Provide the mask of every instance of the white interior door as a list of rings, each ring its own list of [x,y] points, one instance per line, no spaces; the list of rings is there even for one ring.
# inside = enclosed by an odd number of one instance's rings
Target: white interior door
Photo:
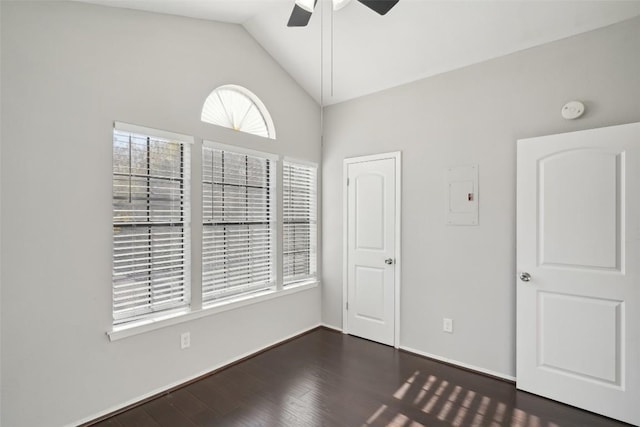
[[[396,174],[397,160],[394,156],[385,158],[371,158],[349,159],[345,162],[347,179],[346,199],[347,204],[346,215],[347,238],[346,247],[346,278],[347,282],[346,327],[348,333],[389,345],[394,345],[395,332],[396,264],[397,253],[396,248]]]
[[[634,424],[640,423],[640,124],[630,124],[518,141],[517,226],[517,338],[517,388]]]

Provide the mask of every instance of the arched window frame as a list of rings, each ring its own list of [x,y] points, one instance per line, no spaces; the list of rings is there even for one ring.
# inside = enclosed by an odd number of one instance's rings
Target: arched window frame
[[[209,120],[205,120],[205,110],[208,104],[212,102],[215,96],[218,96],[218,91],[223,90],[230,90],[236,92],[242,96],[246,97],[256,108],[264,121],[267,131],[267,138],[272,139],[276,139],[276,132],[273,120],[268,110],[265,105],[259,97],[245,87],[233,84],[226,84],[218,87],[211,92],[206,99],[203,105],[201,116],[201,120],[206,123],[217,125],[232,129],[234,128],[224,123],[217,123]],[[253,134],[261,137],[262,135],[251,132],[244,131],[240,129],[234,129],[243,132]]]

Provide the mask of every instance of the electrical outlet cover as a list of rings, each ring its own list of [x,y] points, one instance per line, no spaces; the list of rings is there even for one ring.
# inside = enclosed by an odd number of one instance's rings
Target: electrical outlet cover
[[[190,333],[188,332],[186,332],[181,334],[181,349],[185,349],[190,347]]]
[[[443,331],[449,333],[453,333],[453,320],[448,318],[443,318]]]

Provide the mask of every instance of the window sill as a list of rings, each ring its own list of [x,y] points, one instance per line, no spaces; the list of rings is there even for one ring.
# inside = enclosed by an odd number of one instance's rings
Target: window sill
[[[193,311],[186,309],[171,313],[164,316],[120,326],[106,333],[110,341],[115,341],[132,336],[197,319],[235,309],[253,304],[315,288],[320,284],[316,280],[289,286],[281,290],[268,290],[247,296],[240,297],[215,304],[210,304],[197,311]]]

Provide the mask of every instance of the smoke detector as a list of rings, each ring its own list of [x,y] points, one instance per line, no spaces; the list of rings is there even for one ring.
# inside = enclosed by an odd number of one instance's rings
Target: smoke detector
[[[563,106],[561,113],[563,118],[569,120],[577,119],[583,115],[585,111],[585,107],[583,103],[579,101],[570,101]]]

